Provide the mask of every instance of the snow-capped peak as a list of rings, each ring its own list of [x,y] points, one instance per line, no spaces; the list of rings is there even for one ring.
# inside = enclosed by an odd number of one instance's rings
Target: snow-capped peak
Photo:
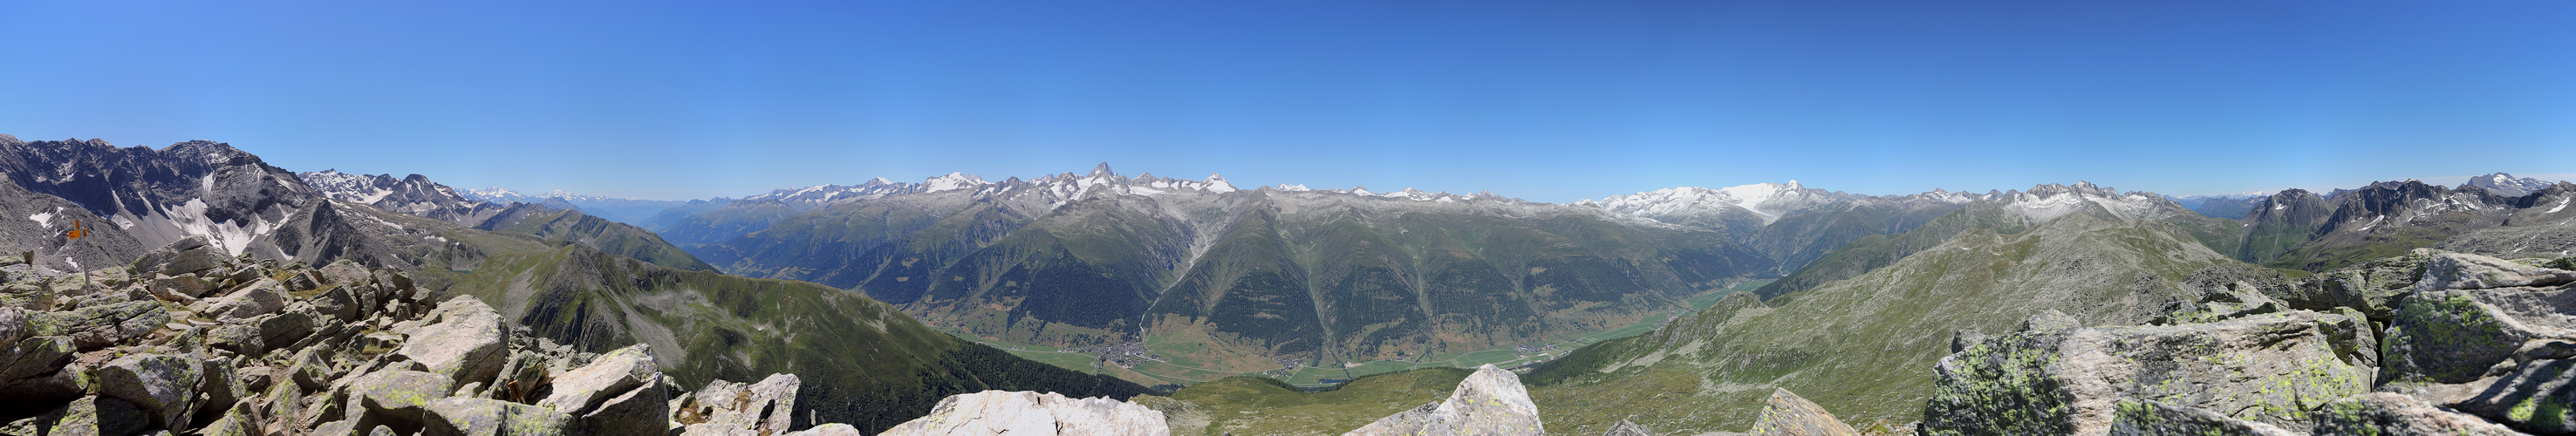
[[[1701,187],[1678,187],[1621,196],[1613,196],[1599,200],[1581,200],[1574,204],[1600,207],[1606,210],[1643,216],[1651,218],[1686,213],[1722,213],[1728,209],[1741,209],[1759,215],[1766,225],[1790,211],[1839,199],[1837,195],[1805,187],[1794,179],[1785,183],[1761,183],[1713,189]]]
[[[976,175],[967,175],[960,172],[953,172],[946,175],[928,178],[923,182],[921,192],[937,192],[978,187],[989,184]]]

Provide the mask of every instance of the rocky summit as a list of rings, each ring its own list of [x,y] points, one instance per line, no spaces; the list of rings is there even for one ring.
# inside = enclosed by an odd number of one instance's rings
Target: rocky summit
[[[794,375],[779,374],[749,385],[718,380],[690,393],[661,372],[647,344],[602,353],[584,353],[511,327],[492,307],[470,296],[443,297],[400,272],[340,262],[318,268],[221,254],[203,238],[188,237],[147,253],[130,265],[100,268],[81,276],[49,273],[16,256],[0,257],[6,304],[0,310],[0,382],[0,435],[120,435],[153,434],[240,435],[540,435],[573,434],[780,435],[799,429],[792,413],[800,382]],[[805,428],[805,434],[856,434],[847,424]]]

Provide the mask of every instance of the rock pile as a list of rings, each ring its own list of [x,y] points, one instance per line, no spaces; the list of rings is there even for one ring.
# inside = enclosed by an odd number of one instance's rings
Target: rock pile
[[[12,256],[0,259],[0,353],[0,435],[107,435],[162,434],[238,435],[489,435],[596,434],[779,435],[791,430],[798,379],[781,374],[751,385],[716,381],[696,393],[681,392],[643,344],[595,355],[515,332],[495,309],[468,296],[440,300],[398,272],[341,262],[318,268],[228,256],[193,236],[147,253],[130,265],[96,270],[87,277],[50,276]],[[825,425],[807,431],[819,434],[856,434],[847,425]]]
[[[1933,435],[2281,435],[2326,434],[2418,435],[2563,434],[2576,430],[2576,324],[2576,272],[2540,267],[2546,261],[2511,261],[2476,255],[2421,250],[2315,276],[2290,286],[2227,287],[2165,317],[2162,325],[2084,327],[2054,310],[2031,317],[2017,332],[1990,337],[1965,330],[1939,365],[1934,397],[1927,403],[1921,432]]]

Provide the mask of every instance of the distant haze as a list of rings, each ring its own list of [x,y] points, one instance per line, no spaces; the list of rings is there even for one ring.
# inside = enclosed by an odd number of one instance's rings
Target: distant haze
[[[1195,179],[1222,172],[1234,185],[1479,192],[1557,203],[1679,186],[1729,186],[1796,179],[1811,187],[1873,194],[2010,189],[2083,180],[2121,189],[2184,195],[2345,186],[2410,178],[2450,185],[2490,172],[2565,181],[2576,156],[2576,2],[2036,2],[999,2],[972,1],[791,4],[576,2],[2,2],[0,20],[12,34],[0,47],[0,131],[28,140],[89,139],[158,147],[195,138],[227,142],[289,170],[428,176],[448,186],[666,199],[751,195],[778,188],[967,173],[993,180],[1086,170],[1105,160],[1124,173]]]

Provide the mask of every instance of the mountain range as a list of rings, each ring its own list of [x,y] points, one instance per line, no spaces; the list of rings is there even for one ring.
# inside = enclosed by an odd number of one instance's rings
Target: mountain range
[[[541,205],[498,205],[468,200],[424,178],[288,172],[223,143],[192,141],[161,148],[116,147],[102,140],[26,142],[0,134],[0,194],[13,218],[0,220],[0,244],[37,254],[33,267],[58,272],[124,266],[146,250],[188,237],[203,238],[226,255],[318,266],[341,260],[408,271],[439,300],[466,294],[491,303],[513,324],[590,353],[650,342],[663,371],[692,386],[719,379],[744,380],[770,373],[797,373],[809,381],[797,393],[799,422],[849,422],[871,433],[922,415],[944,396],[990,389],[1039,390],[1122,398],[1147,391],[1137,384],[1031,361],[936,332],[880,302],[847,292],[800,282],[743,278],[687,268],[705,265],[640,228]],[[75,219],[92,233],[75,241],[63,237]]]

